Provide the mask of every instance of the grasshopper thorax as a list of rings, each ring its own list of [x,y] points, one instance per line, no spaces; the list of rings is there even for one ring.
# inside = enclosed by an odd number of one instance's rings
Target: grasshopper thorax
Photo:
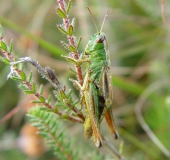
[[[99,33],[94,33],[96,34],[92,35],[85,49],[85,53],[87,54],[91,54],[92,52],[97,50],[104,49],[105,45],[106,37],[104,33],[102,32],[97,32]]]

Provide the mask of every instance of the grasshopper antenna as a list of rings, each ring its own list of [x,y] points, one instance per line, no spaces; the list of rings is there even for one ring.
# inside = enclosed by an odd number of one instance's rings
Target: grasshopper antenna
[[[108,15],[108,9],[107,9],[104,17],[102,25],[100,31],[101,32],[103,28],[106,18]]]
[[[90,14],[92,20],[94,24],[97,31],[98,33],[99,31],[96,24],[92,14],[88,6],[87,8]]]

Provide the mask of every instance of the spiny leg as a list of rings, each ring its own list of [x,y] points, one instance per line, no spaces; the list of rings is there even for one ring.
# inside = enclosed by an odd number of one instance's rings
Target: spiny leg
[[[118,135],[118,133],[115,126],[112,112],[112,108],[110,107],[109,107],[106,112],[105,114],[105,118],[109,128],[111,135],[114,135],[114,137],[116,140],[119,136]]]
[[[104,112],[104,115],[109,128],[111,134],[114,134],[115,139],[119,138],[118,137],[118,131],[117,133],[116,128],[114,122],[112,111],[112,106],[111,108],[113,97],[113,89],[111,79],[111,75],[109,73],[109,68],[107,67],[103,67],[102,70],[101,76],[99,81],[99,85],[102,91],[103,96],[105,100],[104,104],[105,108],[103,112]]]
[[[95,145],[99,148],[103,145],[103,142],[102,137],[100,132],[100,128],[99,124],[100,124],[98,112],[98,101],[97,92],[94,84],[92,83],[90,83],[87,90],[84,93],[85,101],[88,113],[88,117],[89,115],[91,125],[93,132]]]
[[[77,66],[80,66],[82,63],[89,62],[91,61],[87,58],[85,59],[77,59],[77,60],[71,57],[67,56],[61,56],[67,59],[67,61],[71,62],[72,63]]]
[[[92,127],[91,124],[91,120],[88,114],[88,111],[85,112],[87,112],[86,115],[85,121],[84,124],[84,134],[87,139],[91,138],[91,137],[93,133]],[[86,110],[87,110],[87,109],[86,108]]]
[[[72,81],[75,87],[79,89],[82,93],[84,99],[83,104],[84,104],[87,111],[87,121],[86,119],[84,126],[85,124],[85,134],[87,138],[90,138],[91,136],[91,127],[93,132],[94,137],[94,141],[97,147],[100,148],[103,144],[102,138],[99,127],[98,107],[98,100],[97,93],[95,85],[91,82],[90,81],[90,72],[87,72],[85,76],[83,86],[77,81],[72,79],[69,80]]]
[[[83,85],[81,85],[78,81],[73,79],[69,79],[78,90],[83,92],[87,87],[87,86],[89,82],[89,78],[90,74],[91,73],[87,72],[84,79]]]

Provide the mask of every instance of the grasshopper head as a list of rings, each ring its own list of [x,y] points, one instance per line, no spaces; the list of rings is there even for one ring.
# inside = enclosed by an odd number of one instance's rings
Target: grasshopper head
[[[92,52],[97,50],[104,49],[105,45],[106,37],[104,33],[102,32],[98,32],[100,33],[97,33],[92,36],[91,37],[85,49],[85,53],[87,54],[91,54]]]

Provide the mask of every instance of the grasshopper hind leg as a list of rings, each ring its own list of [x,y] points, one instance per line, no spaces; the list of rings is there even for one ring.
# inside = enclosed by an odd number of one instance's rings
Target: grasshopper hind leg
[[[105,114],[105,118],[109,128],[111,135],[114,135],[114,138],[117,139],[118,139],[119,136],[115,126],[113,116],[111,107],[109,107],[106,112]]]

